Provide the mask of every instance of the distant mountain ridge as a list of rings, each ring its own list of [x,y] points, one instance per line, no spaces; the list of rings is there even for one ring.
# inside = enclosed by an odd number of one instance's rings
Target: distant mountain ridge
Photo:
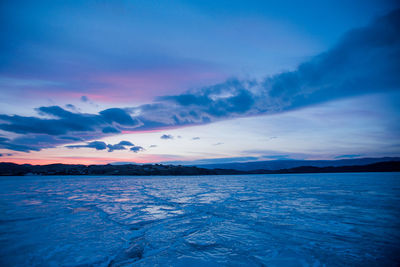
[[[211,169],[201,168],[193,166],[171,165],[152,164],[136,165],[132,164],[122,165],[72,165],[64,164],[34,165],[26,164],[20,165],[13,163],[0,163],[0,176],[46,175],[108,175],[106,176],[119,175],[148,176],[159,175],[163,176],[198,175],[221,175],[244,174],[283,174],[306,173],[323,173],[356,172],[400,172],[400,161],[386,161],[363,165],[332,166],[322,167],[310,166],[308,165],[290,168],[284,168],[277,170],[259,169],[246,171],[230,169],[223,169],[219,168]]]
[[[244,172],[233,170],[213,170],[189,166],[180,166],[156,164],[146,164],[140,165],[136,164],[116,165],[106,164],[108,165],[91,165],[69,164],[63,164],[59,163],[46,165],[38,165],[22,164],[22,165],[6,162],[0,162],[0,176],[11,176],[34,175],[135,175],[140,176],[161,175],[168,176],[191,175],[197,175],[240,174]]]
[[[400,161],[400,157],[384,157],[382,158],[363,158],[351,159],[329,160],[279,160],[261,161],[239,162],[226,163],[204,164],[200,164],[192,165],[200,168],[211,169],[229,169],[241,171],[268,170],[273,171],[285,169],[288,169],[306,166],[313,167],[330,167],[353,166],[358,166],[365,165],[382,162],[396,161]]]

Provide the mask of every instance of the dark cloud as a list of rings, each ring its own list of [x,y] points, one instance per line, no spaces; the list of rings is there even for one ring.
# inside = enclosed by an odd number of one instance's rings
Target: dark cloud
[[[245,88],[245,84],[237,80],[231,80],[226,83],[203,89],[191,94],[185,94],[181,95],[160,97],[159,100],[164,101],[173,102],[183,107],[195,108],[195,111],[191,110],[192,114],[205,114],[208,116],[217,117],[221,117],[238,114],[242,114],[251,109],[254,103],[254,97],[250,91]],[[182,110],[180,117],[176,117],[176,121],[180,122],[182,118],[189,116],[188,110]]]
[[[122,145],[117,144],[111,145],[113,144],[109,144],[107,145],[108,151],[109,152],[113,152],[115,150],[126,150],[126,147]]]
[[[37,109],[39,114],[52,117],[50,118],[27,117],[14,115],[0,115],[0,129],[11,132],[22,134],[26,134],[33,133],[37,134],[60,135],[64,135],[73,132],[92,132],[96,131],[96,128],[106,124],[106,123],[102,117],[98,115],[78,113],[74,113],[66,110],[58,106],[52,106],[48,107],[41,107]]]
[[[262,85],[265,91],[266,101],[261,102],[277,111],[293,109],[340,98],[371,93],[387,92],[400,89],[400,59],[400,14],[400,10],[396,10],[388,15],[378,19],[372,24],[366,27],[353,30],[346,34],[334,48],[300,65],[296,71],[283,73],[266,79]]]
[[[169,134],[168,134],[164,134],[159,138],[166,140],[175,138],[171,135]]]
[[[118,108],[109,108],[111,109],[104,110],[99,113],[104,119],[106,121],[110,123],[116,122],[117,123],[121,125],[132,126],[136,125],[138,123],[137,122],[133,120],[131,116],[125,110]]]
[[[116,150],[126,150],[130,146],[130,150],[136,153],[145,150],[140,146],[136,146],[132,143],[128,141],[121,141],[117,144],[106,144],[105,142],[99,141],[94,141],[92,142],[88,142],[87,144],[83,145],[69,145],[65,147],[70,148],[92,148],[98,150],[103,150],[108,149],[108,152],[112,152]]]
[[[120,145],[129,146],[133,146],[135,145],[128,141],[120,141],[119,145],[120,143]]]
[[[16,143],[12,140],[10,140],[6,138],[0,137],[0,148],[5,149],[16,151],[25,152],[35,151],[39,151],[40,149],[33,146],[29,146],[23,145]]]
[[[0,137],[0,148],[2,148],[17,151],[26,152],[35,151],[39,151],[43,149],[50,148],[72,142],[81,141],[81,139],[76,137],[68,136],[58,136],[60,137],[50,135],[42,134],[25,134],[27,135],[22,135],[15,138],[11,140],[6,138]]]
[[[42,134],[29,134],[27,135],[22,135],[13,139],[11,142],[14,144],[22,145],[24,146],[33,148],[32,150],[38,151],[45,148],[50,148],[56,146],[61,145],[67,142],[72,142],[58,137]]]
[[[111,133],[120,133],[121,131],[113,127],[108,126],[108,127],[103,128],[102,131],[102,132],[106,134]]]
[[[117,144],[111,145],[113,144],[109,144],[107,145],[108,151],[109,152],[113,152],[115,150],[126,150],[126,146],[133,146],[135,145],[128,141],[122,141]]]
[[[83,140],[79,137],[71,136],[60,136],[59,139],[66,140],[77,141],[81,141]]]
[[[120,133],[122,129],[125,130],[130,130],[134,129],[135,122],[125,110],[117,108],[104,110],[97,114],[89,114],[69,111],[57,106],[51,106],[47,107],[40,107],[35,110],[43,117],[32,117],[13,115],[0,115],[0,129],[6,131],[25,135],[20,138],[18,138],[11,142],[7,142],[8,149],[22,151],[39,150],[45,148],[53,147],[57,145],[66,144],[76,141],[89,141],[94,139],[112,134]],[[24,141],[26,147],[19,147],[17,142]],[[30,144],[26,143],[26,140],[31,140]],[[47,136],[45,141],[43,136]]]
[[[144,150],[144,148],[140,146],[133,146],[135,147],[131,147],[130,150],[135,153],[137,153]]]
[[[278,113],[341,98],[371,93],[388,92],[400,89],[400,60],[400,49],[399,10],[377,20],[369,26],[354,30],[344,36],[338,44],[330,50],[313,58],[302,64],[295,70],[268,77],[261,81],[231,79],[223,83],[176,95],[158,97],[156,103],[144,105],[129,109],[139,115],[136,118],[138,122],[136,130],[151,129],[159,129],[208,123],[214,121],[229,118]]]
[[[157,147],[157,145],[150,145],[149,148],[153,148]]]
[[[231,79],[223,83],[186,92],[180,95],[162,96],[156,99],[156,103],[123,109],[119,108],[112,108],[101,111],[97,114],[89,114],[69,111],[57,106],[41,107],[37,109],[42,117],[10,115],[0,114],[0,130],[26,135],[45,135],[52,136],[46,143],[31,139],[32,143],[22,145],[15,140],[2,141],[1,147],[19,151],[38,150],[72,142],[60,136],[73,136],[84,141],[88,141],[124,131],[135,131],[157,129],[169,129],[175,127],[203,124],[225,119],[283,112],[337,99],[366,94],[398,91],[400,87],[400,10],[396,10],[376,20],[368,26],[354,30],[345,35],[333,48],[299,65],[297,69],[266,78],[260,81]],[[90,100],[83,95],[80,99],[86,103]],[[171,135],[163,135],[161,139],[172,139]]]
[[[144,105],[135,109],[140,113],[139,119],[146,118],[147,120],[156,121],[165,125],[174,126],[182,126],[208,123],[217,120],[234,117],[245,116],[252,108],[256,100],[249,87],[255,84],[249,81],[241,81],[233,79],[224,83],[208,87],[202,88],[198,90],[180,95],[172,96],[165,96],[157,98],[158,103],[151,105]]]
[[[92,141],[94,142],[90,142],[85,145],[70,145],[65,147],[70,148],[93,148],[97,150],[105,150],[107,148],[107,144],[105,142],[99,141]]]
[[[201,124],[225,118],[277,113],[337,99],[371,93],[390,92],[400,88],[400,49],[400,10],[396,10],[384,17],[379,18],[367,27],[356,29],[345,35],[336,46],[326,52],[321,54],[302,64],[295,71],[287,72],[266,78],[262,81],[242,81],[233,79],[223,83],[179,95],[159,97],[157,105],[147,105],[141,110],[143,115],[153,118],[157,116],[165,123],[179,126],[191,124]]]

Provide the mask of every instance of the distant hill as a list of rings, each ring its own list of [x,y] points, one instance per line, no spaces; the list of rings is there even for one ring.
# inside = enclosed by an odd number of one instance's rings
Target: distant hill
[[[400,161],[387,161],[364,165],[333,166],[321,167],[312,166],[308,165],[291,168],[285,168],[277,170],[260,169],[245,171],[229,169],[209,169],[196,167],[154,164],[134,165],[136,164],[116,165],[75,165],[61,164],[39,165],[32,165],[26,164],[20,165],[12,163],[0,163],[0,176],[44,175],[104,175],[108,176],[115,175],[150,176],[155,175],[170,176],[193,175],[221,175],[244,174],[276,174],[299,173],[324,173],[347,172],[400,172]]]
[[[262,161],[240,162],[227,163],[213,164],[199,164],[193,165],[200,168],[213,169],[217,168],[224,169],[232,169],[242,171],[267,170],[271,170],[272,171],[276,170],[287,169],[305,166],[318,167],[329,167],[352,166],[358,166],[376,163],[381,162],[396,161],[400,161],[400,157],[386,157],[382,158],[364,158],[352,159],[330,160],[278,160]]]
[[[400,161],[388,161],[386,162],[381,162],[365,165],[340,166],[332,167],[334,166],[326,167],[304,166],[287,169],[273,170],[259,170],[249,171],[246,173],[263,174],[283,174],[316,173],[331,173],[364,172],[400,172]]]
[[[225,170],[213,169],[214,170],[189,166],[161,165],[163,164],[146,164],[140,165],[136,164],[114,165],[109,164],[105,165],[79,165],[61,164],[35,165],[25,164],[21,165],[13,163],[0,163],[0,176],[11,176],[34,175],[112,175],[135,175],[140,176],[161,175],[165,176],[172,175],[170,176],[187,175],[197,175],[240,174],[244,173],[240,171],[224,169]]]

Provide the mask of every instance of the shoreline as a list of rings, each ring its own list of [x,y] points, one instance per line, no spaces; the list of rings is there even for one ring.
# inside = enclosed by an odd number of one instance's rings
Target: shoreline
[[[335,173],[354,173],[377,172],[400,172],[400,161],[389,161],[363,165],[357,165],[329,167],[302,166],[293,168],[274,170],[263,169],[248,171],[243,171],[232,169],[222,169],[218,168],[212,169],[201,168],[194,166],[168,165],[156,164],[135,165],[131,164],[121,165],[75,165],[61,164],[39,165],[33,165],[25,164],[21,165],[13,163],[0,163],[0,176],[54,176],[58,175],[69,176],[91,176],[89,175],[101,176],[181,176],[237,175],[266,174],[290,174]]]

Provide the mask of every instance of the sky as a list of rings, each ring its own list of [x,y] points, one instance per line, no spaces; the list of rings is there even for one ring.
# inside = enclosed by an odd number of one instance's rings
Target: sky
[[[122,1],[100,0],[76,1],[6,1],[0,1],[0,161],[7,162],[39,164],[57,163],[92,164],[121,163],[165,163],[184,164],[286,159],[340,159],[347,158],[400,156],[400,6],[395,0],[324,1],[210,1]]]

